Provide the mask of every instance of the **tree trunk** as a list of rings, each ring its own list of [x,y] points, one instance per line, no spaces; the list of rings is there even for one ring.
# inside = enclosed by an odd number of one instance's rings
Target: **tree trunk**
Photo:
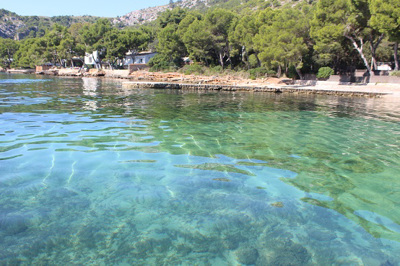
[[[280,64],[278,67],[277,76],[279,79],[281,77],[282,71]]]
[[[394,45],[394,56],[395,66],[395,70],[398,71],[399,69],[398,53],[398,42],[396,41]]]
[[[97,63],[96,61],[96,67],[98,70],[102,69],[102,62],[99,56],[98,61]]]
[[[8,60],[7,63],[7,68],[10,68],[11,66],[12,58],[11,60],[12,57],[11,56],[10,49],[7,49]]]
[[[223,54],[221,50],[219,53],[219,58],[220,64],[222,67],[222,69],[224,69]]]
[[[296,71],[300,78],[300,80],[303,80],[304,78],[301,72],[301,70],[296,67],[296,69],[295,67]]]
[[[360,41],[360,45],[356,42],[354,38],[348,35],[345,35],[345,37],[349,39],[352,43],[354,47],[358,52],[363,61],[364,65],[365,65],[370,76],[374,75],[374,74],[363,52],[363,39],[360,38],[359,41]]]
[[[284,72],[287,78],[288,75],[288,71],[289,67],[288,64],[285,64],[285,70]]]
[[[377,43],[373,43],[373,38],[371,35],[370,40],[371,38],[370,42],[371,58],[371,68],[372,70],[376,70],[377,69],[376,52],[377,48],[383,39],[384,37],[384,33],[383,35],[382,33],[376,42]]]
[[[245,46],[242,46],[242,54],[241,59],[243,63],[245,63],[247,69],[251,68],[249,66],[248,58]]]
[[[258,54],[256,51],[255,55],[257,62],[258,67],[261,67],[261,62],[258,56]]]
[[[229,62],[230,66],[230,67],[233,71],[233,65],[231,60],[231,56],[229,51],[228,49],[227,55],[228,59],[227,62]]]

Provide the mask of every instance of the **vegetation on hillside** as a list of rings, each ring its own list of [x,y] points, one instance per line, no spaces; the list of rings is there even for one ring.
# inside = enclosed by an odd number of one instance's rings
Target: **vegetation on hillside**
[[[54,24],[58,24],[69,28],[72,24],[79,23],[95,23],[100,17],[86,16],[56,16],[52,17],[32,16],[21,16],[13,12],[4,9],[0,9],[0,36],[3,36],[5,38],[15,38],[19,40],[26,38],[42,37]]]

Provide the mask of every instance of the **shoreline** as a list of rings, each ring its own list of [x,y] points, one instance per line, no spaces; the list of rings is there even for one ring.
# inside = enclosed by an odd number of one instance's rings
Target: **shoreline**
[[[382,97],[392,94],[389,92],[383,92],[364,90],[357,90],[348,86],[344,89],[338,89],[326,88],[317,85],[308,87],[292,85],[286,85],[282,86],[276,85],[253,86],[249,85],[235,85],[213,84],[204,84],[182,83],[135,81],[131,81],[127,82],[123,82],[122,87],[136,89],[140,88],[163,89],[193,90],[198,91],[227,91],[250,92],[288,93],[317,94],[344,96],[373,97]]]
[[[86,78],[90,77],[111,79],[126,80],[121,83],[124,88],[137,88],[141,87],[157,89],[166,89],[227,91],[261,92],[278,93],[290,93],[319,94],[343,96],[370,97],[393,97],[400,98],[400,84],[384,83],[353,84],[325,81],[299,80],[294,82],[290,79],[276,78],[247,79],[236,75],[217,75],[213,76],[197,75],[192,74],[188,75],[176,72],[151,72],[143,70],[130,73],[126,70],[93,70],[84,74],[75,69],[61,69],[57,71],[52,70],[39,73],[34,73],[24,70],[7,70],[7,73],[17,73],[43,75],[48,76]]]

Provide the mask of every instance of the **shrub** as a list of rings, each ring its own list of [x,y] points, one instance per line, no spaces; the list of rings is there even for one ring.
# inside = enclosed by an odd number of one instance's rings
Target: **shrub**
[[[190,65],[187,65],[182,68],[181,71],[182,72],[186,75],[195,74],[203,74],[204,72],[204,70],[202,66],[198,64],[194,64]]]
[[[258,68],[254,68],[249,70],[250,78],[254,80],[254,79],[259,78],[265,76],[268,72],[268,70],[264,67],[260,67]]]
[[[332,68],[328,67],[321,67],[318,71],[318,72],[316,76],[317,78],[322,79],[327,79],[332,75],[334,74],[334,70]]]
[[[211,68],[210,67],[211,72],[217,73],[221,73],[223,70],[222,66],[218,65],[216,66],[215,66]]]
[[[258,62],[257,58],[255,54],[251,54],[248,59],[249,65],[252,68],[256,68],[258,66]]]
[[[390,73],[390,76],[393,76],[400,77],[400,71],[394,71]]]
[[[166,70],[170,69],[171,65],[171,62],[170,62],[168,57],[164,55],[160,54],[157,54],[149,61],[150,71],[153,72]]]
[[[266,74],[267,74],[268,77],[276,77],[277,72],[273,70],[268,70]]]
[[[298,74],[296,70],[296,67],[293,65],[291,65],[288,69],[286,74],[287,78],[296,79],[300,78],[299,77]]]

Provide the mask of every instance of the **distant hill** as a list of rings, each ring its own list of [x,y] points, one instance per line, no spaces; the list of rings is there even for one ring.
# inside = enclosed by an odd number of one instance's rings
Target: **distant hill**
[[[21,16],[13,12],[4,9],[0,9],[0,37],[4,38],[21,39],[28,37],[34,37],[43,36],[46,29],[50,28],[55,23],[68,27],[73,24],[80,22],[88,22],[92,23],[99,19],[99,17],[87,16],[56,16],[52,17],[32,16]]]
[[[190,9],[203,9],[209,7],[208,2],[211,0],[181,0],[167,5],[152,7],[147,8],[133,11],[123,16],[115,18],[112,22],[120,27],[139,25],[156,20],[159,14],[169,9],[174,9],[172,8],[178,7]]]
[[[259,9],[263,9],[268,7],[277,8],[285,4],[290,3],[296,4],[299,0],[178,0],[167,5],[159,6],[133,11],[123,16],[114,19],[113,23],[121,27],[139,25],[156,20],[159,14],[169,9],[172,9],[178,7],[197,10],[201,12],[210,8],[214,8],[218,7],[234,11],[240,13],[245,10],[250,12]],[[310,4],[317,0],[307,0]]]
[[[286,3],[291,3],[295,4],[299,0],[178,0],[174,2],[171,0],[170,4],[142,9],[136,10],[119,17],[110,19],[116,26],[122,28],[128,26],[132,26],[139,25],[153,21],[157,19],[160,13],[173,8],[178,7],[203,11],[212,8],[218,7],[235,11],[239,13],[245,10],[252,11],[259,9],[263,9],[267,7],[278,7]],[[74,23],[83,22],[93,23],[101,17],[87,16],[56,16],[52,17],[34,16],[22,16],[4,9],[0,9],[0,37],[5,38],[22,39],[28,37],[39,37],[44,35],[45,31],[55,23],[68,27]],[[311,3],[316,0],[307,0]]]

